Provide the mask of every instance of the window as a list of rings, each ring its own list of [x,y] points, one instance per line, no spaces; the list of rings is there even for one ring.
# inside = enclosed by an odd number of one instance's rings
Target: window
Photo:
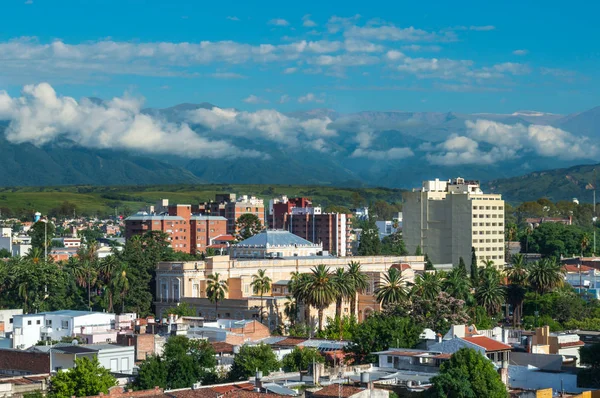
[[[110,360],[110,371],[113,372],[118,372],[118,359],[115,358]]]
[[[390,364],[393,362],[392,357],[393,356],[387,356],[387,363],[391,363]]]
[[[62,321],[61,323],[61,327],[64,329],[68,329],[69,327],[69,322],[67,321]]]
[[[29,319],[27,322],[27,325],[31,325],[32,323],[31,319],[30,321]]]
[[[38,319],[36,322],[37,325],[40,325],[41,324],[41,320]]]

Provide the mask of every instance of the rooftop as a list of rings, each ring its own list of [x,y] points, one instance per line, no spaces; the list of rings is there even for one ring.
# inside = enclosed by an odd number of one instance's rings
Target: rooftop
[[[331,385],[327,386],[316,392],[311,395],[314,397],[336,398],[340,397],[347,398],[359,393],[365,390],[358,387],[334,384]]]
[[[499,351],[512,350],[511,346],[485,336],[474,336],[470,337],[464,337],[461,339],[483,348],[487,351]]]
[[[243,241],[232,246],[235,247],[274,247],[297,246],[306,246],[313,247],[318,246],[313,243],[287,231],[283,230],[265,230]]]

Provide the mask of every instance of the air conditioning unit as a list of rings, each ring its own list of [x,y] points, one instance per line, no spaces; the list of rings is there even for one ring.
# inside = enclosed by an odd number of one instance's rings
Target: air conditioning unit
[[[198,383],[194,383],[192,387],[193,390],[196,390],[201,388],[202,386],[202,385],[199,381]]]

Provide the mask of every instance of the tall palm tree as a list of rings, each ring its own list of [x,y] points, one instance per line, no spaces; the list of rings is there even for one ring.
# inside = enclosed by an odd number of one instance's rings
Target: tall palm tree
[[[253,281],[251,282],[251,286],[255,295],[260,295],[261,304],[260,311],[260,315],[259,317],[262,324],[263,319],[263,295],[270,291],[272,281],[270,277],[266,275],[266,269],[259,269],[255,275],[253,275]]]
[[[113,312],[114,284],[112,283],[116,276],[115,273],[120,264],[116,256],[114,255],[110,255],[99,261],[98,268],[97,272],[102,286],[107,288],[108,296],[108,312]]]
[[[79,260],[79,265],[78,269],[80,285],[87,288],[88,292],[88,305],[90,312],[92,308],[91,297],[91,292],[92,286],[96,284],[98,275],[98,245],[96,241],[92,241],[81,247],[77,250],[77,256]]]
[[[44,250],[41,248],[37,247],[35,248],[31,248],[27,254],[25,255],[25,259],[30,261],[35,264],[39,264],[44,258]]]
[[[367,275],[362,272],[361,266],[360,262],[355,261],[351,261],[348,265],[347,272],[352,283],[354,291],[350,300],[350,312],[351,316],[356,318],[357,293],[362,293],[367,289],[368,285],[368,279]]]
[[[313,271],[308,276],[305,287],[308,301],[318,312],[318,326],[319,330],[322,330],[323,322],[323,310],[328,307],[335,301],[336,295],[335,287],[330,269],[323,264],[320,264],[310,270]]]
[[[341,319],[342,306],[343,300],[353,299],[352,298],[355,292],[352,282],[349,275],[345,270],[341,267],[337,268],[333,276],[333,282],[335,286],[336,294],[336,308],[335,317]]]
[[[447,293],[452,297],[466,301],[468,300],[471,293],[471,286],[469,277],[467,275],[466,271],[459,268],[453,268],[450,272],[446,274],[446,278],[442,281],[442,290]]]
[[[580,241],[581,253],[581,257],[583,257],[585,252],[589,246],[590,242],[590,238],[588,234],[584,233],[581,237]]]
[[[377,300],[381,306],[385,306],[398,303],[406,299],[408,294],[408,290],[405,278],[402,275],[401,271],[396,268],[389,268],[387,272],[383,276],[383,282],[378,284],[377,288],[375,290],[375,295]]]
[[[510,266],[506,269],[506,273],[508,285],[507,290],[507,303],[513,306],[513,326],[516,326],[520,321],[522,317],[522,309],[525,296],[529,273],[529,268],[524,259],[524,255],[517,253],[512,257]]]
[[[302,303],[304,307],[304,320],[307,325],[309,324],[310,314],[310,308],[308,303],[307,303],[304,286],[305,286],[306,275],[295,271],[291,273],[290,281],[288,283],[288,289],[292,297],[295,299],[297,307]]]
[[[539,294],[543,294],[557,287],[562,286],[564,279],[564,271],[559,263],[553,258],[546,258],[548,259],[543,259],[532,264],[529,270],[528,281],[531,287]]]
[[[220,273],[215,273],[207,276],[207,284],[206,293],[211,303],[215,303],[216,318],[218,318],[218,302],[224,300],[225,295],[228,291],[228,283],[224,280],[220,280]]]
[[[420,296],[424,298],[429,300],[433,300],[437,298],[442,289],[442,282],[443,284],[442,274],[438,272],[428,272],[424,274],[418,275],[413,286],[411,294]]]
[[[479,305],[486,309],[488,315],[493,316],[498,312],[504,302],[506,293],[501,281],[500,273],[493,268],[485,268],[479,280],[478,286],[475,290],[475,297]]]
[[[111,280],[111,295],[113,295],[113,292],[118,292],[121,302],[121,313],[125,313],[125,297],[130,288],[129,277],[129,269],[127,263],[121,263],[119,268],[114,271],[113,276]]]
[[[298,308],[296,299],[292,296],[286,296],[287,300],[284,304],[284,313],[286,317],[287,317],[292,327],[295,323],[297,318]]]

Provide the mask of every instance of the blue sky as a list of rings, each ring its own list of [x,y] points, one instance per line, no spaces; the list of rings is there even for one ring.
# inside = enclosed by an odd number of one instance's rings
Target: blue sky
[[[111,98],[125,94],[144,97],[146,106],[164,107],[184,102],[210,102],[221,106],[253,111],[264,108],[286,111],[327,107],[343,112],[380,110],[483,112],[509,113],[523,108],[558,113],[578,112],[599,105],[600,56],[598,15],[600,8],[597,2],[520,1],[486,2],[478,1],[380,2],[336,1],[320,2],[242,1],[212,2],[185,1],[97,0],[77,1],[55,0],[4,1],[0,22],[0,89],[17,96],[24,85],[48,81],[60,95]]]

